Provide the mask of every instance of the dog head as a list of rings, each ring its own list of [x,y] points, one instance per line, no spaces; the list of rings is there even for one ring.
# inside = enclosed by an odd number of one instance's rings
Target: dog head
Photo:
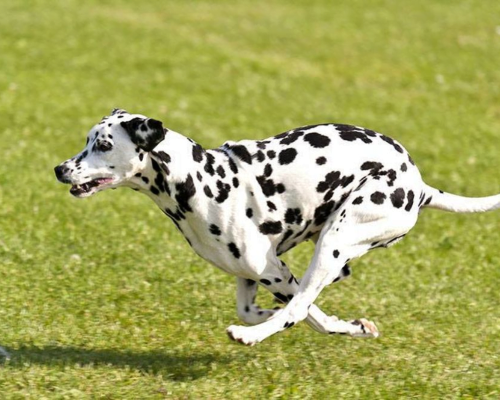
[[[102,190],[109,188],[114,188],[125,185],[133,176],[145,167],[145,153],[151,152],[165,137],[166,131],[161,122],[138,114],[130,114],[123,110],[115,109],[110,116],[106,117],[89,131],[85,148],[77,155],[55,167],[55,173],[58,180],[63,183],[71,185],[70,193],[79,198],[88,197]]]

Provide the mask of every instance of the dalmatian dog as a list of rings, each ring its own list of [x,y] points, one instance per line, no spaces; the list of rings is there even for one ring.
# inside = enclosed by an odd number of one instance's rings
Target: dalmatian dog
[[[198,255],[227,273],[234,275],[237,281],[237,314],[247,326],[229,326],[226,331],[231,339],[247,345],[253,345],[304,320],[316,331],[327,334],[344,334],[356,337],[377,338],[378,331],[374,323],[364,318],[344,321],[325,313],[313,303],[325,286],[342,280],[351,274],[349,262],[373,249],[389,247],[403,238],[415,224],[420,211],[427,207],[456,212],[482,212],[500,208],[500,195],[478,198],[468,198],[449,194],[426,185],[408,152],[396,141],[382,134],[356,126],[330,123],[300,127],[263,140],[246,140],[225,143],[219,148],[207,150],[192,140],[164,127],[160,121],[116,109],[88,132],[86,147],[79,154],[56,167],[55,171],[58,181],[71,185],[70,192],[74,197],[85,198],[108,188],[129,187],[150,197],[172,221]],[[315,243],[314,255],[302,279],[297,279],[279,256],[307,239]],[[261,309],[253,302],[259,285],[266,289],[285,305],[282,309]]]

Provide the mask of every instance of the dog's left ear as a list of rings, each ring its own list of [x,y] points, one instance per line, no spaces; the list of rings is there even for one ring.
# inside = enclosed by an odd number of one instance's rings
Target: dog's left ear
[[[125,121],[121,122],[121,125],[129,135],[133,143],[143,150],[150,152],[165,138],[166,131],[163,127],[162,122],[150,118],[146,119],[137,117],[129,121]]]

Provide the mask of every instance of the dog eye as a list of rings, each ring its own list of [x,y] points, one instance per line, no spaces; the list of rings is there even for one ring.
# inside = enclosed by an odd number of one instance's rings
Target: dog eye
[[[98,148],[99,151],[104,152],[108,151],[112,149],[112,145],[111,143],[106,141],[103,141],[99,143]]]

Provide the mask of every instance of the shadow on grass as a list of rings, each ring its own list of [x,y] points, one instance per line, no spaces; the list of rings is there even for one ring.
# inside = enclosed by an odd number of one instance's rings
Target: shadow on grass
[[[182,352],[154,350],[150,351],[123,351],[112,349],[89,349],[73,347],[46,346],[41,348],[25,346],[16,350],[6,349],[10,355],[10,359],[3,364],[12,367],[24,368],[28,365],[65,366],[77,365],[82,366],[109,366],[139,371],[144,373],[159,374],[168,379],[179,381],[195,380],[207,374],[212,368],[212,364],[223,364],[227,363],[226,357],[211,353],[197,353],[187,354]]]

